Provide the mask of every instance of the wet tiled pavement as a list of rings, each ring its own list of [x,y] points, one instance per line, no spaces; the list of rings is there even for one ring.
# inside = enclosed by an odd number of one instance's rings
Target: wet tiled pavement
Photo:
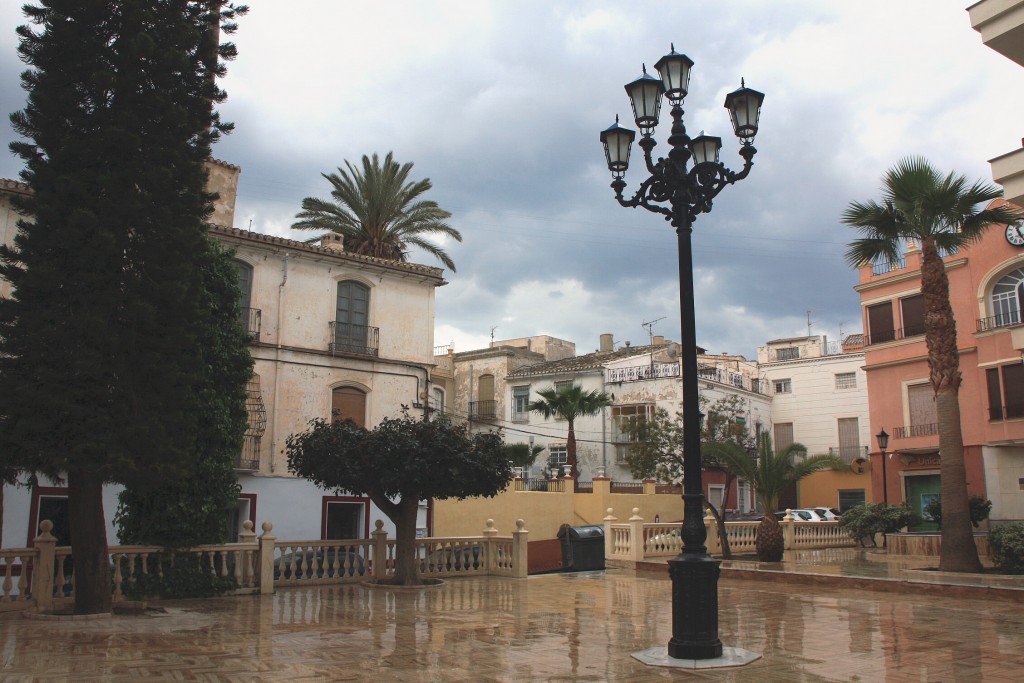
[[[750,581],[725,570],[720,585],[720,635],[724,644],[763,654],[763,658],[743,668],[694,671],[649,667],[631,658],[630,653],[667,643],[671,635],[670,583],[665,572],[610,571],[543,575],[521,580],[489,577],[453,579],[434,589],[393,589],[356,585],[280,590],[273,596],[159,603],[143,616],[119,616],[87,621],[43,621],[16,614],[0,615],[0,678],[4,681],[373,681],[483,682],[488,681],[839,681],[1018,682],[1024,679],[1024,608],[1016,600],[967,598],[954,594],[907,595],[825,585],[805,586],[799,572],[777,582]],[[803,566],[835,567],[837,559],[815,565],[809,556]],[[886,563],[885,572],[901,570]]]

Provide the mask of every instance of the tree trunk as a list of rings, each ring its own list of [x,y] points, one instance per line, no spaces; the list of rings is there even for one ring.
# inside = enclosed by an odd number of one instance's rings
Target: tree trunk
[[[935,391],[939,438],[941,484],[941,500],[943,515],[939,569],[943,571],[980,572],[982,568],[975,543],[970,518],[958,393],[961,382],[956,326],[950,302],[948,277],[933,240],[924,238],[921,243],[922,253],[922,290],[925,300],[924,322],[931,382]]]
[[[110,613],[112,604],[111,569],[107,545],[106,526],[103,507],[102,493],[103,479],[95,474],[78,471],[68,471],[68,511],[74,566],[75,601],[74,614],[87,614]]]
[[[396,542],[395,573],[392,582],[397,585],[415,586],[422,584],[418,569],[419,560],[416,551],[416,524],[418,509],[418,501],[414,499],[410,500],[402,499],[395,506],[396,514],[390,516],[396,527]]]
[[[576,480],[579,474],[577,463],[576,444],[576,440],[574,432],[574,424],[573,420],[568,420],[568,432],[566,449],[567,453],[567,464],[569,468],[569,476]]]

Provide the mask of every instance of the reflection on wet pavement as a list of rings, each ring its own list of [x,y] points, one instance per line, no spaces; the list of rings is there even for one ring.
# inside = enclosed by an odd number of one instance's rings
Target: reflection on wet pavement
[[[632,659],[629,653],[667,643],[671,629],[668,576],[614,571],[543,575],[520,580],[485,577],[448,580],[442,587],[419,590],[376,588],[359,585],[280,590],[273,596],[159,603],[165,611],[91,621],[41,621],[14,614],[0,615],[0,652],[3,681],[62,680],[85,681],[189,680],[224,681],[563,681],[1019,681],[1024,667],[1024,610],[1015,602],[936,596],[909,596],[860,590],[723,580],[720,587],[720,635],[725,644],[765,654],[764,658],[742,669],[685,671],[650,668]]]

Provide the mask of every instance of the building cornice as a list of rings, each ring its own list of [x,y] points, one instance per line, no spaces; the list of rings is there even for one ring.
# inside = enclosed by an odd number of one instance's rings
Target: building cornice
[[[927,354],[923,354],[905,358],[896,359],[880,363],[867,364],[863,367],[866,372],[874,370],[898,366],[911,363],[925,361],[929,360]],[[970,347],[959,349],[959,356],[962,357],[967,354],[974,353],[978,351],[977,347]]]

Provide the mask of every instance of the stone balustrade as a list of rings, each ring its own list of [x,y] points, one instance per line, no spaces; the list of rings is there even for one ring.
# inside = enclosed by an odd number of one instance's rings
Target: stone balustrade
[[[612,508],[608,508],[604,522],[606,559],[636,562],[651,558],[674,557],[682,551],[681,524],[645,523],[638,508],[633,508],[631,516],[625,524],[618,523]],[[787,509],[787,515],[780,523],[783,529],[784,544],[785,550],[796,549],[851,547],[858,545],[839,525],[837,521],[805,522],[795,521]],[[751,554],[756,552],[756,531],[761,521],[726,521],[725,526],[730,549],[735,554]],[[716,520],[709,512],[704,519],[707,536],[705,544],[710,555],[719,555],[721,551]]]
[[[196,561],[213,576],[234,579],[235,589],[228,594],[270,594],[278,587],[358,582],[395,574],[395,542],[383,529],[383,522],[378,520],[370,539],[277,541],[269,522],[262,523],[263,534],[257,538],[251,521],[246,521],[238,543],[199,546],[168,555],[168,550],[155,546],[110,546],[108,550],[112,569],[112,597],[115,603],[126,600],[147,575],[162,576],[167,562]],[[63,609],[74,604],[75,582],[71,547],[57,547],[50,520],[44,520],[32,548],[0,549],[0,611]],[[528,533],[521,519],[510,536],[500,536],[490,518],[480,536],[416,539],[416,553],[420,576],[433,578],[480,575],[526,578]],[[33,590],[33,586],[51,586],[51,590]]]

